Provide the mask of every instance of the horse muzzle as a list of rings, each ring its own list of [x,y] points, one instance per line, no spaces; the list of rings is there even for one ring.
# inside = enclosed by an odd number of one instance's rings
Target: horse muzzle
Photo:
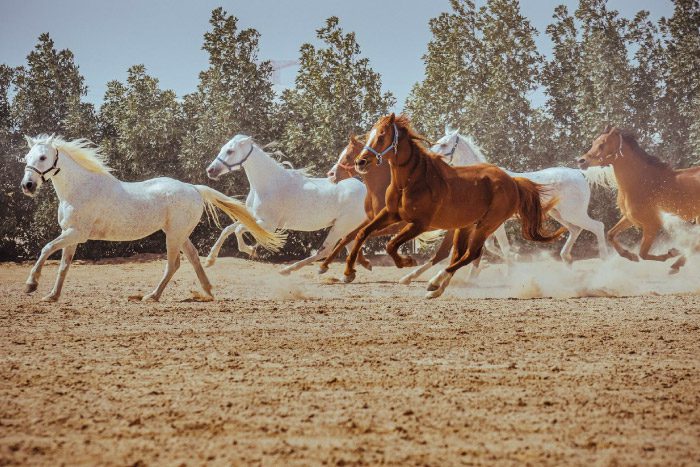
[[[21,187],[23,194],[28,195],[26,196],[34,197],[36,194],[38,188],[38,184],[31,180],[26,181],[21,183]]]
[[[579,158],[576,162],[581,170],[585,170],[589,168],[590,166],[589,162],[588,161],[586,158]]]

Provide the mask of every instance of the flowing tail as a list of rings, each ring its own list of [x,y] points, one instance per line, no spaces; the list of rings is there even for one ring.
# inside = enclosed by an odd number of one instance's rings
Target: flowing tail
[[[435,231],[431,231],[425,232],[415,238],[417,245],[419,249],[426,249],[430,247],[435,243],[441,240],[444,236],[446,232],[445,230],[437,230]]]
[[[541,195],[546,193],[546,188],[527,179],[519,177],[514,177],[519,193],[519,199],[518,214],[521,222],[523,237],[529,240],[541,242],[550,242],[555,240],[567,230],[561,226],[557,231],[550,233],[545,232],[544,227],[544,222],[546,217],[546,213],[558,203],[558,198],[553,198],[543,205],[541,201]]]
[[[239,201],[229,197],[205,185],[195,185],[195,187],[202,197],[208,214],[213,218],[216,225],[220,227],[218,216],[214,208],[218,208],[228,215],[234,221],[238,221],[242,223],[254,237],[258,243],[268,250],[275,252],[281,249],[285,243],[287,235],[283,232],[269,232],[260,226],[254,217],[248,210],[244,204]]]

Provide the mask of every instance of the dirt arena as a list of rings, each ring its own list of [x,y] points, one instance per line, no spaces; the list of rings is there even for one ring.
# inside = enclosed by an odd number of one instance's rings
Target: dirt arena
[[[522,266],[507,279],[498,267],[488,268],[472,286],[457,278],[440,300],[424,301],[425,279],[406,287],[395,284],[404,271],[386,267],[358,271],[357,282],[346,286],[316,275],[313,267],[288,278],[277,275],[276,266],[223,257],[209,272],[218,300],[202,304],[191,299],[196,283],[192,269],[185,261],[159,303],[143,303],[127,297],[149,292],[162,275],[162,261],[75,263],[58,305],[39,302],[54,280],[56,261],[46,266],[38,292],[30,297],[21,292],[30,265],[1,264],[0,465],[112,464],[116,465],[287,464],[413,464],[446,465],[464,463],[603,465],[633,464],[688,465],[700,462],[700,274],[689,266],[675,277],[666,276],[663,265],[583,261],[566,271],[561,263]],[[339,263],[328,274],[340,274]]]

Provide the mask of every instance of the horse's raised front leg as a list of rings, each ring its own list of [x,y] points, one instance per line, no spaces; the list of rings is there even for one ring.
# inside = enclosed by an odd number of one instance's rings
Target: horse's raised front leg
[[[649,253],[661,227],[660,221],[658,224],[651,223],[642,225],[643,235],[639,255],[644,260],[658,261],[663,262],[671,258],[677,257],[681,255],[680,251],[674,248],[669,249],[666,254],[658,255],[651,254]],[[682,255],[672,266],[669,272],[672,274],[678,272],[680,268],[685,264],[685,259]]]
[[[226,227],[224,230],[223,230],[210,251],[205,261],[205,267],[213,266],[217,258],[224,243],[230,235],[234,233],[236,229],[240,224],[238,221]]]
[[[398,268],[415,266],[416,262],[413,257],[401,255],[397,252],[400,246],[425,231],[423,227],[414,223],[409,223],[395,236],[388,242],[386,249],[387,253],[391,256]]]
[[[618,223],[609,230],[607,234],[608,241],[612,244],[615,250],[623,257],[632,261],[638,261],[639,259],[637,255],[624,248],[617,240],[618,235],[633,226],[632,222],[624,215],[618,222]]]
[[[355,272],[354,265],[357,259],[359,252],[367,238],[375,231],[382,229],[400,220],[397,214],[389,212],[385,206],[367,225],[360,229],[356,237],[356,241],[351,252],[346,261],[346,266],[343,281],[349,283],[353,281],[355,277]]]
[[[158,301],[164,289],[174,274],[178,269],[180,265],[180,250],[182,245],[180,245],[166,237],[167,258],[167,262],[163,277],[154,291],[143,297],[143,301]]]
[[[59,250],[67,247],[71,245],[76,245],[84,240],[76,229],[71,228],[65,230],[55,239],[46,244],[42,249],[39,258],[31,270],[25,286],[25,293],[33,293],[37,288],[42,268],[46,260],[54,253]]]
[[[69,268],[72,262],[77,246],[77,244],[73,244],[63,248],[61,261],[57,275],[56,281],[52,290],[49,294],[42,298],[42,301],[46,301],[53,302],[58,300],[61,294],[62,288]]]

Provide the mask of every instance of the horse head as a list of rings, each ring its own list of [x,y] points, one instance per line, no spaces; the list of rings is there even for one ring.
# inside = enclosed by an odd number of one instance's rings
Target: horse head
[[[235,136],[229,141],[223,145],[219,153],[206,169],[207,175],[210,179],[215,180],[225,173],[240,169],[250,156],[254,148],[254,142],[252,137],[240,134]]]
[[[376,161],[376,165],[381,165],[385,156],[388,158],[397,156],[398,151],[399,133],[399,129],[396,122],[396,118],[394,112],[388,116],[382,117],[372,128],[368,136],[367,141],[361,152],[356,158],[354,162],[355,170],[359,173],[363,174],[367,173],[369,165],[372,161]]]
[[[353,177],[358,173],[355,171],[354,162],[355,158],[362,150],[364,143],[356,135],[350,135],[348,144],[346,146],[340,154],[339,158],[335,165],[328,171],[327,176],[332,183],[337,183],[345,179]]]
[[[608,125],[605,129],[593,142],[590,150],[576,161],[580,168],[584,170],[592,166],[609,166],[622,152],[623,137],[621,132],[618,128]]]
[[[30,149],[25,158],[26,165],[24,175],[21,182],[21,187],[24,194],[30,196],[35,196],[42,184],[49,180],[61,170],[57,167],[59,158],[59,150],[53,146],[54,136],[43,139],[36,139],[26,136],[25,137]]]

